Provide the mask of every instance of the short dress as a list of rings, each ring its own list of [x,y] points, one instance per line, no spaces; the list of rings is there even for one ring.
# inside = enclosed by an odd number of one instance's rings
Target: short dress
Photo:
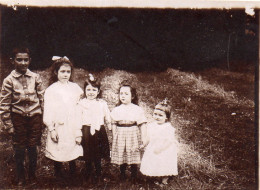
[[[178,148],[177,141],[175,137],[175,130],[170,123],[158,124],[154,122],[147,125],[147,137],[149,141],[149,143],[145,150],[140,167],[140,169],[141,173],[147,176],[167,176],[178,175],[177,160],[177,156]],[[161,152],[162,153],[156,154],[154,153],[155,149],[161,148],[163,145],[164,141],[172,142],[171,143],[171,144],[168,148]]]
[[[140,130],[138,126],[142,124],[147,122],[143,109],[137,105],[130,103],[132,104],[126,105],[122,104],[119,106],[113,109],[112,113],[111,111],[112,122],[117,125],[116,135],[113,137],[111,157],[111,163],[119,165],[126,163],[127,164],[140,164],[141,161],[140,156],[140,150],[138,149],[141,144],[141,135]],[[120,121],[129,121],[134,124],[130,126],[121,126],[117,123]]]
[[[65,84],[58,82],[54,83],[46,89],[44,97],[44,107],[43,120],[48,129],[46,144],[46,149],[45,153],[46,157],[56,161],[63,162],[70,161],[75,159],[83,155],[83,150],[81,145],[76,144],[76,138],[82,136],[80,119],[79,114],[78,103],[80,98],[83,93],[82,89],[75,83],[71,82]],[[58,143],[54,142],[51,138],[50,132],[55,129],[58,134]]]
[[[111,124],[110,112],[108,108],[107,102],[101,99],[89,100],[85,98],[80,101],[79,104],[81,108],[82,120],[82,131],[83,135],[82,140],[83,151],[84,155],[83,156],[84,160],[92,161],[96,161],[102,159],[100,158],[110,159],[110,152],[109,143],[105,127],[105,124]]]

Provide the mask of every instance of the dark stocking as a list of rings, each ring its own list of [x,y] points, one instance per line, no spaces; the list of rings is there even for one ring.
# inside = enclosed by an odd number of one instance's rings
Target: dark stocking
[[[25,152],[25,148],[15,148],[15,155],[16,167],[16,171],[17,177],[19,181],[24,180],[25,180],[25,175],[24,164]]]
[[[34,147],[30,147],[28,148],[29,164],[29,178],[35,178],[35,175],[37,163],[37,149],[35,145]]]

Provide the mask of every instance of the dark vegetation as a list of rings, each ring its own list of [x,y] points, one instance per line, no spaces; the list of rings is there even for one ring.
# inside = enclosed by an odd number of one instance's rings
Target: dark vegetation
[[[105,68],[121,69],[131,71],[152,71],[165,70],[169,67],[178,69],[194,71],[218,66],[234,68],[243,63],[257,60],[257,50],[258,42],[257,37],[258,25],[257,21],[258,15],[257,10],[255,17],[246,16],[244,9],[220,10],[215,9],[205,10],[165,9],[140,9],[108,8],[104,9],[70,8],[34,8],[18,7],[16,11],[8,7],[1,7],[2,17],[2,39],[1,43],[2,63],[8,64],[9,54],[15,46],[20,45],[28,46],[31,50],[33,63],[31,67],[33,69],[48,68],[51,63],[51,57],[55,55],[68,57],[79,67],[91,70],[101,71]]]

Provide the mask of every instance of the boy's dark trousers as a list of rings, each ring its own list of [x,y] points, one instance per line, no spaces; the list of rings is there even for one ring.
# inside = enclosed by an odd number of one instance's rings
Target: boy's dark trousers
[[[15,155],[16,169],[17,177],[18,181],[25,181],[25,176],[24,161],[26,148],[16,147],[15,150]],[[36,177],[35,175],[37,163],[37,147],[35,146],[33,147],[28,147],[27,150],[29,161],[28,176],[31,180],[35,178]]]
[[[38,114],[31,117],[27,117],[20,114],[12,113],[12,120],[14,129],[13,140],[14,149],[15,153],[16,171],[18,183],[22,181],[24,182],[26,177],[25,174],[24,164],[26,149],[28,156],[29,160],[28,175],[29,179],[32,180],[36,178],[35,174],[36,170],[37,162],[37,145],[40,145],[40,143],[42,132],[42,115]]]

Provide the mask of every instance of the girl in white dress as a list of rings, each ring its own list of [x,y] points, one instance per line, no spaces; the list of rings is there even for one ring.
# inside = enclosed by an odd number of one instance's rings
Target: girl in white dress
[[[137,173],[137,164],[140,164],[140,152],[139,148],[141,144],[141,132],[140,130],[147,121],[142,108],[137,105],[137,98],[135,89],[128,84],[123,84],[120,88],[119,93],[120,105],[114,108],[111,113],[112,121],[113,122],[112,129],[113,137],[112,148],[111,163],[115,164],[120,165],[120,180],[124,181],[126,178],[125,172],[127,165],[131,165],[131,178],[134,183],[136,181]]]
[[[99,98],[101,93],[100,89],[101,85],[98,79],[91,74],[90,73],[84,85],[85,98],[81,100],[79,104],[81,109],[82,119],[82,126],[83,124],[82,131],[83,135],[82,139],[82,143],[84,155],[84,159],[86,164],[86,173],[87,171],[86,179],[88,182],[92,182],[88,179],[91,179],[92,165],[93,163],[95,166],[95,171],[96,169],[95,175],[92,181],[97,182],[101,182],[101,160],[102,158],[110,160],[110,152],[108,139],[106,131],[105,126],[111,131],[111,121],[110,112],[106,101]]]
[[[140,169],[141,173],[147,176],[156,177],[162,177],[162,183],[167,185],[168,178],[169,176],[178,175],[177,162],[177,154],[178,150],[177,146],[177,142],[175,138],[175,130],[173,126],[169,122],[171,112],[170,107],[166,99],[164,101],[158,104],[155,108],[153,114],[154,122],[147,124],[146,137],[144,141],[144,146],[148,145],[147,146],[144,153],[141,164]]]
[[[52,66],[52,77],[50,83],[52,84],[46,89],[44,97],[44,109],[43,120],[48,129],[45,154],[47,158],[54,160],[54,164],[55,176],[60,179],[63,175],[61,171],[62,163],[69,161],[70,170],[70,174],[74,174],[76,166],[75,159],[83,155],[83,150],[81,144],[81,136],[82,136],[79,110],[77,104],[79,100],[83,93],[82,89],[75,83],[71,82],[71,77],[73,66],[69,59],[66,57],[61,58],[57,56],[53,57],[54,62]]]

